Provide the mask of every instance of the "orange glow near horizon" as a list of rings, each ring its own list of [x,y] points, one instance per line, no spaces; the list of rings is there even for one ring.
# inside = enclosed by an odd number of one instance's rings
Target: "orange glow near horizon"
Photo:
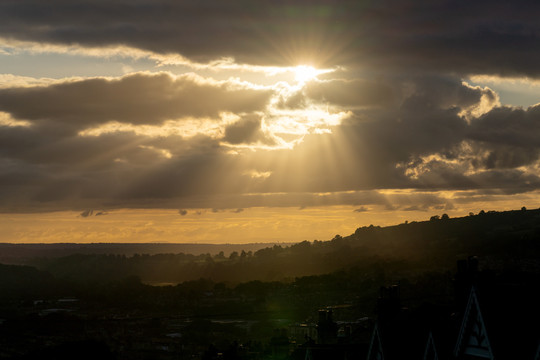
[[[483,209],[487,211],[495,208],[501,211],[518,209],[522,206],[532,209],[536,207],[534,198],[523,197],[518,205],[515,200],[501,198],[499,201],[479,202],[463,205],[458,208],[422,211],[418,210],[410,211],[388,209],[381,205],[369,206],[326,206],[301,208],[295,207],[258,207],[236,210],[188,209],[186,214],[182,216],[178,210],[164,209],[126,209],[112,210],[97,216],[82,217],[79,213],[71,211],[24,214],[0,214],[1,242],[8,243],[153,243],[159,242],[178,243],[210,243],[214,244],[237,243],[283,243],[319,240],[326,241],[331,239],[337,234],[344,236],[352,234],[357,228],[370,225],[381,226],[397,225],[406,221],[426,221],[433,215],[446,213],[451,217],[467,216],[469,212],[477,213]]]

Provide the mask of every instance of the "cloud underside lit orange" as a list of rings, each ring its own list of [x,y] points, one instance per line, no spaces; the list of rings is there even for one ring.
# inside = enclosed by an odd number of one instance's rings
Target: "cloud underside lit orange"
[[[338,234],[343,236],[351,234],[359,227],[372,225],[386,226],[407,222],[428,220],[432,215],[464,216],[471,212],[478,213],[477,209],[488,211],[494,208],[502,210],[514,209],[519,205],[532,209],[537,205],[538,193],[532,196],[485,198],[460,204],[452,208],[442,204],[428,210],[416,206],[380,205],[356,206],[317,206],[301,208],[281,207],[258,207],[243,209],[191,209],[187,210],[153,209],[119,209],[107,212],[102,210],[88,211],[80,213],[71,211],[25,214],[0,214],[0,226],[3,232],[2,241],[14,243],[63,243],[67,242],[84,243],[147,243],[158,242],[181,243],[283,243],[319,240],[329,240]]]

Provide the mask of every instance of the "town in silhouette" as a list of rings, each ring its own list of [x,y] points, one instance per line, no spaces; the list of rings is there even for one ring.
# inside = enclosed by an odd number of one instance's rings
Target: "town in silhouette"
[[[539,295],[540,265],[539,258],[540,210],[521,209],[507,212],[484,211],[464,217],[433,216],[429,221],[405,223],[388,227],[367,226],[348,236],[336,235],[332,240],[239,249],[235,246],[201,247],[208,251],[197,255],[184,253],[160,253],[175,246],[155,244],[29,245],[1,244],[3,263],[0,267],[0,306],[1,357],[15,359],[66,358],[143,359],[425,359],[539,359]],[[133,253],[142,249],[148,253]]]

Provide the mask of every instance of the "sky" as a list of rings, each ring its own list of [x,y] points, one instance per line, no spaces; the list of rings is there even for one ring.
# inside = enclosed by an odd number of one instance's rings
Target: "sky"
[[[539,207],[540,180],[540,3],[536,1],[467,1],[227,0],[79,0],[2,0],[0,8],[0,242],[25,243],[48,242],[186,242],[215,243],[284,242],[330,239],[337,234],[348,235],[358,227],[426,220],[435,215],[465,216],[471,212]]]

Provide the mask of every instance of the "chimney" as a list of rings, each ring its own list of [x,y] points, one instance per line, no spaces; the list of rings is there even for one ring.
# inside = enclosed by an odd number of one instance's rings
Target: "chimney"
[[[319,319],[319,323],[324,323],[326,321],[327,317],[327,311],[325,310],[320,310],[318,311]]]
[[[319,344],[324,344],[335,343],[337,340],[338,331],[338,327],[336,323],[332,319],[332,310],[331,309],[327,310],[319,310],[319,321],[317,324],[317,339]]]
[[[400,293],[400,285],[393,285],[388,287],[380,287],[380,296],[377,302],[377,310],[379,322],[382,324],[388,321],[395,320],[399,314],[401,308]]]
[[[469,256],[468,259],[468,269],[470,276],[471,276],[475,277],[478,271],[479,263],[477,256]]]

